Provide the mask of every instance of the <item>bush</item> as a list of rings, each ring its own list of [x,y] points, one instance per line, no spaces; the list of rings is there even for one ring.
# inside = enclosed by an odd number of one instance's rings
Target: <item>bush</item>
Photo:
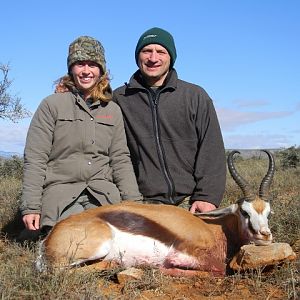
[[[12,156],[12,158],[8,159],[4,159],[1,161],[0,162],[0,177],[5,177],[3,178],[12,177],[19,179],[21,179],[23,174],[23,168],[24,162],[23,164],[23,159],[17,156]]]
[[[296,148],[295,146],[288,148],[279,152],[279,154],[281,158],[281,164],[282,168],[286,169],[287,168],[295,168],[300,165],[300,147]]]

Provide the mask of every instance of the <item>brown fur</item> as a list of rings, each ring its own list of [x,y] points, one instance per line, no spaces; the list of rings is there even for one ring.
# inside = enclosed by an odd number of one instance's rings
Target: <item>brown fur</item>
[[[102,220],[94,217],[90,218],[86,215],[82,216],[79,214],[70,217],[58,223],[45,241],[45,252],[47,261],[53,264],[68,264],[74,261],[88,259],[94,253],[94,249],[98,248],[102,241],[105,240],[111,239],[111,232],[109,226]]]
[[[126,202],[122,204],[111,206],[103,207],[103,209],[99,209],[99,217],[112,221],[114,225],[121,230],[156,238],[157,239],[168,245],[173,245],[176,249],[181,251],[185,249],[187,253],[190,253],[189,248],[192,252],[196,246],[205,249],[214,245],[214,239],[210,228],[202,219],[195,217],[191,218],[191,213],[181,208],[165,205],[159,205],[137,204],[133,202]],[[143,222],[146,223],[147,226],[143,226]],[[201,228],[201,230],[195,230],[195,228]],[[176,222],[173,220],[176,215]],[[126,214],[128,218],[123,218]],[[181,227],[177,225],[181,223]],[[165,222],[162,224],[162,220]]]
[[[252,203],[255,210],[260,214],[262,214],[262,213],[264,210],[266,206],[265,207],[265,202],[259,198],[257,196],[256,198]]]
[[[45,251],[47,261],[54,265],[68,264],[80,260],[88,260],[99,247],[102,243],[112,238],[110,229],[106,222],[118,228],[119,230],[151,237],[162,242],[168,246],[172,246],[176,250],[190,255],[198,259],[198,264],[195,268],[201,270],[211,272],[218,274],[224,274],[226,266],[225,262],[229,255],[231,256],[236,247],[235,242],[228,244],[228,236],[235,230],[237,225],[234,218],[227,221],[233,228],[224,228],[222,220],[203,220],[196,216],[192,216],[190,212],[178,207],[163,205],[157,205],[137,204],[133,202],[124,202],[121,204],[110,206],[110,205],[88,210],[80,214],[74,215],[60,222],[55,226],[50,234],[45,241]],[[176,268],[176,262],[171,259],[166,261],[166,268]]]

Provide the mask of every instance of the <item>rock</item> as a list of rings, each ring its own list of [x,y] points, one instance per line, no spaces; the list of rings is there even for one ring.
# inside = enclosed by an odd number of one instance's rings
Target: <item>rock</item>
[[[272,243],[272,244],[265,246],[246,245],[242,246],[239,252],[234,256],[229,265],[233,270],[241,270],[254,269],[258,268],[277,264],[286,261],[290,261],[296,259],[296,255],[293,251],[290,245],[286,243]]]
[[[134,268],[132,267],[118,273],[117,276],[118,281],[120,284],[124,284],[129,281],[132,280],[140,280],[142,277],[144,273],[145,272],[141,269]]]

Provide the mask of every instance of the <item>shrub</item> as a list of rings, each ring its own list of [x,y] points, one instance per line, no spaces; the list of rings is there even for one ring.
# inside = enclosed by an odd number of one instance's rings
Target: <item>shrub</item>
[[[19,179],[23,178],[22,177],[23,171],[23,159],[15,155],[16,156],[12,156],[12,158],[8,159],[4,159],[1,161],[0,162],[0,177],[5,177],[5,178],[9,177],[13,177]]]
[[[286,149],[279,152],[279,154],[281,158],[281,164],[282,168],[286,169],[287,168],[295,168],[300,165],[300,147],[297,147],[293,146],[291,147]]]

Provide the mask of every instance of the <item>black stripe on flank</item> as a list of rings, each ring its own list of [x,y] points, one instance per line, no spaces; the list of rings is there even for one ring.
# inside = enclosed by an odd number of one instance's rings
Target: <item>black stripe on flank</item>
[[[157,240],[163,243],[168,246],[172,245],[176,248],[182,241],[177,235],[169,230],[165,227],[143,216],[131,212],[119,211],[114,211],[110,212],[105,212],[100,214],[99,217],[117,228],[122,231],[128,232],[137,235],[141,235],[149,237]]]

